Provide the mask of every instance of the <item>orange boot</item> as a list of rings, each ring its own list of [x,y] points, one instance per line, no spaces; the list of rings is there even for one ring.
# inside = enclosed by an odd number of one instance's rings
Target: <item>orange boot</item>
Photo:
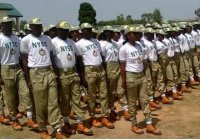
[[[193,92],[185,86],[182,86],[181,89],[182,92],[191,93]]]
[[[133,124],[131,128],[132,131],[137,134],[144,134],[144,131],[138,127],[137,126],[136,124]]]
[[[176,91],[175,93],[174,91],[173,95],[172,95],[174,100],[182,100],[184,98],[180,96],[179,96]]]
[[[0,114],[0,124],[9,125],[11,125],[11,121],[8,119],[2,114],[1,116]]]
[[[49,134],[47,130],[43,131],[41,131],[41,139],[51,139],[52,138]]]
[[[18,120],[17,120],[13,121],[13,122],[12,126],[14,130],[18,131],[22,131],[23,129],[21,125],[20,125]]]
[[[163,96],[162,99],[162,103],[165,104],[172,104],[173,102],[174,101],[170,101],[166,96]]]
[[[157,104],[153,101],[150,101],[149,104],[150,107],[157,109],[161,109],[163,107]]]
[[[38,124],[34,121],[32,119],[28,119],[27,124],[28,127],[30,128],[37,129],[38,128]]]
[[[128,110],[124,110],[124,118],[125,120],[129,120],[130,118],[130,112],[129,114]]]
[[[91,118],[91,122],[92,126],[99,128],[102,128],[103,127],[101,122],[97,121],[97,119],[95,118]]]
[[[77,128],[78,129],[76,129],[79,134],[92,135],[93,135],[93,131],[84,126],[84,125],[81,121],[79,124],[78,122]]]
[[[113,124],[114,123],[111,123],[105,116],[103,119],[102,117],[101,123],[106,127],[110,129],[114,129],[115,128]]]
[[[146,127],[146,132],[149,133],[156,135],[162,135],[161,131],[157,129],[151,124],[147,124]]]

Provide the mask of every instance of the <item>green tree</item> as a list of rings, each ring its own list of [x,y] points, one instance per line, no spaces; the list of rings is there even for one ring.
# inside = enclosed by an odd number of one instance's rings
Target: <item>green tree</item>
[[[160,24],[161,23],[163,18],[159,9],[156,8],[153,12],[152,17],[152,21],[155,22],[159,23]]]
[[[195,14],[197,17],[197,19],[200,19],[200,8],[199,8],[195,10]]]
[[[96,18],[95,20],[96,16],[96,12],[93,7],[90,3],[85,2],[80,4],[79,14],[78,21],[79,19],[79,24],[81,24],[85,22],[87,22],[93,25],[96,25]]]
[[[133,24],[133,20],[131,16],[132,15],[128,15],[126,18],[125,24],[127,25],[132,24]]]
[[[150,22],[152,19],[153,15],[150,11],[149,13],[144,13],[141,15],[141,19],[146,22]]]

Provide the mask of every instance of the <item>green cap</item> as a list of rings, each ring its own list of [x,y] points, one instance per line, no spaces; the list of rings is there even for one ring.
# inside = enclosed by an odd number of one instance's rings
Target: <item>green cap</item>
[[[32,18],[29,22],[30,26],[31,24],[34,25],[42,25],[42,23],[40,19],[38,18]]]
[[[1,18],[1,23],[3,23],[12,22],[12,21],[9,17],[5,16],[6,17]]]
[[[195,21],[191,24],[193,25],[197,25],[200,24],[196,21]]]
[[[176,28],[175,26],[176,30],[177,31],[181,31],[182,29],[181,28],[177,26]]]
[[[163,32],[172,32],[173,30],[173,28],[169,27],[167,28],[162,29],[165,31]]]
[[[79,26],[75,26],[71,25],[69,30],[72,31],[76,31],[80,29]]]
[[[162,28],[160,24],[157,24],[153,27],[157,29],[162,29]]]
[[[125,30],[125,34],[127,34],[131,32],[139,32],[138,28],[139,30],[139,28],[134,27],[136,26],[132,26],[130,27]]]
[[[29,26],[29,24],[25,24],[24,26],[24,30],[31,30]]]
[[[82,29],[88,28],[92,28],[92,25],[88,23],[82,23],[80,27]]]
[[[103,31],[107,31],[105,30],[109,31],[113,31],[115,30],[111,27],[113,26],[104,26],[103,29]]]
[[[70,24],[66,21],[59,21],[61,22],[57,23],[56,28],[63,29],[68,29],[69,31],[70,27]]]
[[[129,28],[129,25],[123,25],[122,28],[122,30],[127,30],[125,29]]]
[[[180,26],[178,27],[183,28],[187,28],[185,24],[180,24]]]
[[[155,30],[153,28],[149,27],[147,28],[146,28],[144,32],[147,33],[155,33]]]
[[[151,27],[153,26],[149,23],[146,23],[145,27]]]
[[[158,29],[154,32],[156,32],[156,34],[166,35],[166,34],[162,29]]]
[[[56,26],[51,24],[48,26],[48,30],[49,30],[56,27]]]
[[[99,34],[99,31],[97,29],[93,28],[92,27],[92,32],[98,34]]]
[[[113,31],[115,32],[119,32],[120,33],[121,32],[120,29],[115,28]]]
[[[179,24],[175,22],[171,24],[173,27],[177,27],[178,25]]]

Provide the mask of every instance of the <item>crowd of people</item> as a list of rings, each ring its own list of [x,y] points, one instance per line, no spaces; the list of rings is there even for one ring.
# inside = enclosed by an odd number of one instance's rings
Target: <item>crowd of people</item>
[[[200,22],[196,21],[192,22],[176,22],[172,23],[164,22],[162,24],[154,23],[148,23],[144,25],[124,25],[119,27],[105,26],[98,29],[87,23],[82,23],[80,27],[71,25],[66,21],[59,21],[56,26],[52,25],[43,28],[43,24],[39,18],[33,18],[24,27],[25,33],[21,32],[17,34],[12,33],[12,20],[5,16],[1,20],[0,47],[0,83],[1,87],[0,98],[0,123],[6,125],[11,125],[14,130],[19,131],[24,130],[19,121],[20,117],[26,116],[28,128],[40,130],[42,139],[57,138],[63,138],[63,133],[72,134],[78,133],[92,136],[94,132],[86,126],[86,111],[89,112],[90,121],[89,122],[91,126],[100,128],[105,127],[111,130],[115,128],[113,120],[118,120],[118,115],[115,103],[118,102],[121,106],[123,110],[123,115],[126,120],[131,122],[131,131],[137,134],[143,134],[144,132],[138,125],[136,116],[138,105],[145,116],[146,132],[156,135],[162,135],[161,131],[155,127],[151,116],[151,112],[158,109],[162,109],[161,104],[173,104],[173,100],[183,100],[183,93],[192,93],[190,87],[199,84],[200,80],[200,69],[199,65],[200,57]],[[76,127],[71,127],[70,118],[76,119]],[[50,135],[47,129],[47,125],[50,125],[54,130]],[[24,109],[24,114],[19,111],[20,104]],[[4,112],[6,107],[8,111],[8,115]],[[83,109],[83,104],[88,107]]]

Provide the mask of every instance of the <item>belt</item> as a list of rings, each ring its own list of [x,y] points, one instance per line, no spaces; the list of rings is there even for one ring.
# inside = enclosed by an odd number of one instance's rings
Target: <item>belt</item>
[[[127,71],[127,72],[132,74],[139,75],[144,74],[143,70],[142,72],[133,72]]]
[[[19,64],[14,64],[16,65],[1,65],[2,69],[3,68],[15,69],[20,67]]]
[[[98,70],[102,70],[102,65],[99,65],[95,66],[85,66],[85,68],[89,68],[96,71],[96,70],[100,71]]]
[[[30,67],[30,69],[37,70],[42,72],[46,72],[52,70],[53,69],[52,66],[47,66],[45,67]]]
[[[61,71],[66,72],[72,72],[76,70],[76,68],[74,67],[70,68],[57,68]]]

